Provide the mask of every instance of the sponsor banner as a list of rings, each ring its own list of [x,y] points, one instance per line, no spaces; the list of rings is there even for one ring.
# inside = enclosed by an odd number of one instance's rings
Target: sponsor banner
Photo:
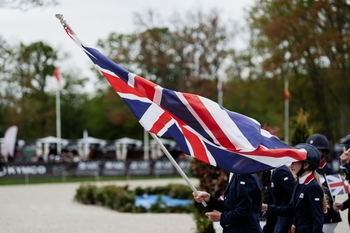
[[[153,167],[153,174],[156,175],[172,175],[176,174],[174,172],[175,169],[173,165],[170,161],[155,161]]]
[[[137,161],[129,161],[128,168],[128,175],[130,176],[151,175],[152,173],[151,165],[152,161],[148,160],[141,160]]]
[[[153,160],[105,161],[96,160],[94,161],[83,161],[76,163],[60,163],[30,162],[13,162],[0,165],[0,179],[5,178],[20,178],[25,176],[36,177],[45,177],[49,178],[56,177],[77,177],[116,176],[138,176],[161,175],[174,175],[178,173],[170,161],[160,160],[153,161]],[[189,175],[189,165],[190,161],[186,160],[179,160],[178,163],[185,173]]]
[[[101,173],[101,176],[125,176],[127,167],[125,162],[123,161],[106,161],[103,165]]]

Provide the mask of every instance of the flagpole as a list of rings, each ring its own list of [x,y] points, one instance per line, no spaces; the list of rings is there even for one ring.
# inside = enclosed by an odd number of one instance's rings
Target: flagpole
[[[219,105],[223,105],[222,100],[223,102],[223,95],[222,82],[220,78],[221,77],[218,77],[217,86],[218,103]]]
[[[284,140],[288,145],[289,143],[289,85],[288,78],[285,78],[284,83],[284,108],[285,106],[284,113],[285,117],[284,128],[285,133]]]
[[[61,130],[60,113],[60,86],[59,83],[56,92],[56,128],[57,146],[57,154],[60,155],[61,153]]]
[[[149,140],[148,131],[144,130],[144,144],[143,142],[144,146],[143,144],[144,148],[144,160],[149,160]]]
[[[327,188],[329,192],[332,199],[333,204],[335,200],[334,199],[333,195],[332,195],[330,187],[327,180],[327,176],[325,172],[323,175],[327,186]]]
[[[163,144],[159,139],[154,133],[150,133],[151,135],[158,144],[164,153],[165,154],[176,169],[185,180],[192,190],[194,192],[195,192],[197,195],[198,191],[195,187],[191,182],[187,176],[183,171],[180,166],[179,166],[175,160],[171,155],[168,150],[167,150]],[[204,201],[202,201],[202,205],[205,207],[207,207],[207,203]]]

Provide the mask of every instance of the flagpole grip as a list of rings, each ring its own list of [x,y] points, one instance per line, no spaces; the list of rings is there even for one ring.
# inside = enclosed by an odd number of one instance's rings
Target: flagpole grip
[[[197,195],[198,191],[192,183],[184,172],[175,160],[171,155],[168,150],[167,150],[163,144],[155,134],[150,132],[151,135],[158,144],[164,153],[165,154],[176,169],[185,180],[192,190],[194,192],[195,192]],[[208,206],[206,202],[204,201],[201,202],[204,207],[206,207]]]

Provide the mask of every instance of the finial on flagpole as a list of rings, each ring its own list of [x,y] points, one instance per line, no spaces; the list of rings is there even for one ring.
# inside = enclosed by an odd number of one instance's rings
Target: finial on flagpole
[[[65,25],[65,21],[66,21],[64,18],[63,14],[59,13],[56,13],[55,15],[57,19],[59,19],[61,24],[64,25]]]

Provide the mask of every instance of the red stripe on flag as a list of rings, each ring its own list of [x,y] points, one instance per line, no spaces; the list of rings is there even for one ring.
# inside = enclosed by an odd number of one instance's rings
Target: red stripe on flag
[[[153,133],[158,134],[163,128],[164,130],[164,127],[171,119],[169,115],[165,112],[164,112],[159,118],[157,121],[149,131]]]
[[[330,188],[334,188],[342,186],[346,189],[348,187],[343,183],[345,182],[333,182],[335,183],[330,183],[329,186]]]
[[[217,123],[215,119],[211,116],[211,113],[203,104],[199,98],[199,96],[191,94],[185,93],[183,93],[183,95],[196,113],[204,122],[206,126],[223,147],[227,148],[233,151],[237,150],[235,146],[232,143],[225,135],[221,128]]]
[[[115,91],[120,93],[127,94],[133,94],[139,97],[143,97],[140,93],[133,88],[128,85],[120,78],[116,76],[114,76],[108,73],[101,71],[102,73]]]
[[[199,160],[208,164],[210,164],[210,162],[207,156],[207,150],[206,152],[204,145],[203,147],[203,142],[198,136],[194,134],[190,131],[183,127],[181,127],[182,129],[182,131],[185,137],[188,141],[187,145],[192,148],[193,154],[194,157]]]
[[[158,86],[158,85],[150,81],[139,76],[135,76],[135,81],[134,88],[136,89],[145,96],[149,99],[152,100],[154,99],[155,91],[155,87]]]

